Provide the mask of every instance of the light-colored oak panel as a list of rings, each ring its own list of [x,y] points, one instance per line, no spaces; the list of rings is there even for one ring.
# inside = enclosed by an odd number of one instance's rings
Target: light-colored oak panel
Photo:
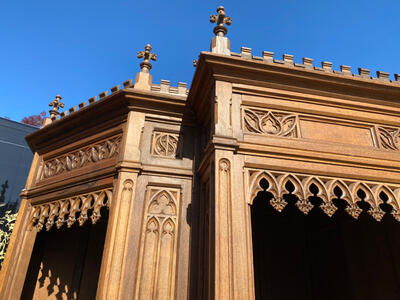
[[[374,142],[372,134],[371,129],[340,124],[336,124],[324,122],[320,122],[312,120],[305,120],[300,119],[301,136],[304,138],[332,142],[355,145],[363,146],[367,146],[374,147]]]

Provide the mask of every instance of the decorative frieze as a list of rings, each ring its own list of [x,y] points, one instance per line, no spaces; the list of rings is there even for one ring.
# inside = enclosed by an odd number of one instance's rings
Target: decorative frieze
[[[381,147],[386,149],[393,150],[399,150],[400,148],[400,128],[389,127],[377,126],[377,132],[379,140]]]
[[[351,179],[337,178],[278,172],[272,171],[261,171],[251,170],[249,173],[249,189],[248,200],[250,204],[261,190],[272,194],[272,198],[269,202],[277,211],[281,212],[288,204],[282,195],[291,194],[297,197],[296,205],[301,212],[308,214],[315,206],[310,202],[309,197],[314,196],[322,199],[322,204],[318,206],[327,216],[332,217],[338,209],[332,200],[337,199],[345,200],[346,204],[345,211],[356,220],[363,211],[358,204],[363,202],[368,204],[367,213],[371,215],[376,221],[381,221],[386,212],[382,209],[381,205],[387,204],[391,206],[391,214],[396,220],[400,222],[400,185],[388,184],[355,180]],[[266,181],[268,185],[264,184],[259,185],[262,180]],[[288,182],[292,185],[293,189],[288,188]]]
[[[34,227],[40,232],[45,227],[48,232],[53,226],[55,223],[57,228],[61,228],[66,223],[68,228],[78,221],[79,226],[82,226],[89,218],[89,214],[92,223],[95,224],[101,217],[100,211],[102,207],[109,207],[112,200],[112,188],[107,188],[109,189],[100,190],[63,199],[33,206],[33,211],[31,219],[31,228]]]
[[[170,158],[175,158],[180,155],[180,142],[179,133],[175,133],[159,131],[154,131],[153,133],[151,150],[151,154],[155,156]]]
[[[39,180],[41,180],[70,171],[76,169],[80,168],[89,164],[114,157],[119,153],[121,138],[121,136],[114,136],[114,137],[104,140],[93,145],[88,146],[60,156],[44,161],[44,165],[42,170],[40,174]]]
[[[267,111],[245,108],[243,111],[244,124],[244,128],[247,132],[264,134],[287,137],[299,137],[298,130],[298,115],[280,112]]]
[[[177,245],[178,215],[180,191],[176,189],[163,188],[157,187],[149,187],[147,194],[147,198],[144,217],[142,227],[142,237],[137,280],[138,287],[135,299],[174,299],[175,267]]]

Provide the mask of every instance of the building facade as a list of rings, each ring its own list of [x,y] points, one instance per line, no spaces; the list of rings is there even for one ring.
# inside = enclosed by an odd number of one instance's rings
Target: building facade
[[[296,64],[292,55],[284,55],[282,60],[275,59],[272,52],[263,52],[261,57],[252,55],[250,48],[242,47],[241,53],[231,53],[226,26],[232,22],[221,6],[210,20],[216,23],[210,52],[200,53],[190,91],[183,82],[172,88],[167,80],[153,85],[150,72],[152,60],[156,59],[149,44],[137,55],[144,60],[134,82],[130,80],[80,104],[58,115],[59,97],[54,101],[51,117],[43,128],[26,138],[35,155],[25,188],[22,193],[22,204],[0,276],[0,299],[339,299],[400,299],[400,268],[399,252],[400,190],[400,77],[396,75],[394,82],[382,71],[373,79],[367,69],[359,69],[359,74],[352,74],[350,66],[341,66],[339,71],[332,70],[332,63],[324,62],[317,68],[309,57]]]
[[[24,187],[32,160],[33,154],[29,148],[24,138],[27,135],[37,130],[39,128],[25,124],[17,122],[4,118],[0,118],[0,265],[2,264],[6,250],[16,218],[17,212],[20,202],[19,194]]]

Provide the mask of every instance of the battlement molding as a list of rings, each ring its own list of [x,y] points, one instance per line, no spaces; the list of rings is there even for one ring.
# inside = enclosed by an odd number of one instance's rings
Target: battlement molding
[[[314,95],[317,97],[322,96],[347,99],[352,101],[357,100],[357,105],[364,103],[380,102],[382,107],[386,105],[390,107],[399,105],[400,93],[400,84],[390,82],[383,80],[367,80],[361,77],[347,76],[330,71],[332,65],[328,62],[323,63],[324,71],[318,71],[308,68],[298,68],[293,65],[291,56],[285,56],[283,63],[272,63],[262,59],[258,60],[206,52],[201,52],[187,101],[192,106],[204,124],[208,123],[210,112],[207,100],[212,92],[215,81],[226,82],[236,85],[246,85],[255,88],[267,88],[290,92],[302,93],[308,96]],[[306,64],[310,64],[311,59],[305,59]],[[343,66],[344,73],[349,69]],[[263,54],[268,57],[268,53]]]
[[[65,118],[65,117],[81,110],[94,104],[102,101],[109,97],[118,93],[123,90],[128,89],[136,89],[131,79],[130,79],[122,83],[122,90],[120,85],[116,85],[110,89],[110,94],[108,90],[102,92],[97,96],[92,97],[87,100],[82,102],[77,105],[79,106],[74,106],[64,111],[59,114],[60,117],[53,121],[57,120]],[[170,86],[170,80],[161,80],[160,84],[152,84],[151,91],[155,92],[159,92],[163,94],[177,95],[186,97],[189,91],[187,87],[187,83],[178,82],[178,87]]]
[[[76,134],[81,134],[87,129],[88,131],[99,130],[104,127],[105,129],[110,126],[123,123],[127,116],[128,112],[133,110],[173,117],[182,119],[186,109],[186,95],[175,94],[141,90],[137,90],[133,88],[125,88],[96,101],[93,97],[87,101],[92,104],[86,106],[82,105],[80,109],[66,115],[35,132],[26,137],[27,142],[33,151],[37,151],[37,148],[53,144],[56,141],[63,141],[63,135],[73,136],[76,131]],[[88,123],[82,123],[82,120],[88,120]]]
[[[386,72],[380,71],[376,71],[376,77],[372,77],[370,74],[370,70],[365,68],[358,68],[358,73],[356,74],[351,72],[351,66],[344,65],[340,65],[340,70],[332,70],[332,62],[322,61],[321,63],[321,67],[313,65],[313,59],[305,57],[302,58],[302,63],[298,63],[294,62],[294,56],[289,54],[283,54],[282,60],[274,58],[274,52],[264,51],[262,52],[262,56],[256,56],[252,55],[252,49],[247,47],[241,47],[241,52],[239,53],[231,52],[231,56],[258,61],[261,61],[270,63],[290,65],[295,67],[302,68],[306,68],[312,70],[319,71],[332,72],[336,74],[344,75],[373,80],[378,80],[386,82],[390,82],[396,84],[400,84],[400,74],[393,74],[394,80],[390,80],[390,74]]]
[[[400,96],[400,84],[383,80],[367,80],[360,76],[345,76],[336,72],[330,71],[330,62],[325,62],[323,71],[318,71],[308,68],[296,68],[286,57],[286,62],[278,63],[272,63],[267,60],[259,59],[246,59],[239,57],[223,55],[207,52],[202,52],[199,59],[190,93],[194,95],[198,92],[197,87],[208,75],[217,80],[260,86],[265,86],[269,84],[275,84],[284,89],[292,85],[292,90],[297,86],[304,89],[324,91],[332,93],[348,95],[361,96],[365,98],[372,98],[392,101],[397,103]],[[190,94],[188,100],[192,102]],[[284,86],[281,82],[287,82]]]

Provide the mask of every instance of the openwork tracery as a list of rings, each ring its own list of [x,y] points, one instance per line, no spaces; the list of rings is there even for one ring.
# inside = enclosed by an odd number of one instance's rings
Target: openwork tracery
[[[92,163],[95,163],[104,159],[115,157],[118,155],[121,141],[121,135],[115,136],[99,142],[95,144],[88,146],[60,156],[49,160],[44,161],[44,165],[39,180],[42,180],[66,172],[77,169]]]
[[[31,227],[35,227],[40,232],[44,226],[48,232],[53,226],[55,224],[57,228],[61,228],[65,222],[67,227],[71,227],[77,220],[81,227],[89,218],[89,214],[92,222],[94,225],[101,217],[100,211],[102,207],[109,207],[112,199],[112,188],[102,190],[93,192],[55,201],[34,206],[31,221]]]
[[[390,205],[391,209],[390,213],[396,220],[400,222],[400,185],[386,184],[375,182],[361,181],[320,176],[313,176],[301,174],[286,173],[271,171],[256,171],[250,171],[250,178],[249,202],[250,204],[260,191],[265,191],[271,193],[273,198],[269,202],[277,211],[281,212],[288,203],[282,195],[291,194],[297,197],[296,205],[301,212],[308,214],[314,207],[309,198],[313,196],[319,197],[323,202],[319,207],[324,213],[330,217],[334,215],[338,208],[333,201],[335,199],[340,199],[345,201],[346,205],[345,209],[348,214],[357,220],[363,209],[358,205],[362,202],[367,203],[369,207],[367,211],[375,220],[381,221],[385,213],[381,206],[385,204]],[[260,183],[264,179],[268,184],[262,187]],[[293,188],[289,191],[288,186],[289,182]]]
[[[271,135],[287,137],[298,137],[298,116],[294,114],[290,114],[281,112],[266,111],[247,108],[243,111],[244,126],[246,132],[256,133]]]

